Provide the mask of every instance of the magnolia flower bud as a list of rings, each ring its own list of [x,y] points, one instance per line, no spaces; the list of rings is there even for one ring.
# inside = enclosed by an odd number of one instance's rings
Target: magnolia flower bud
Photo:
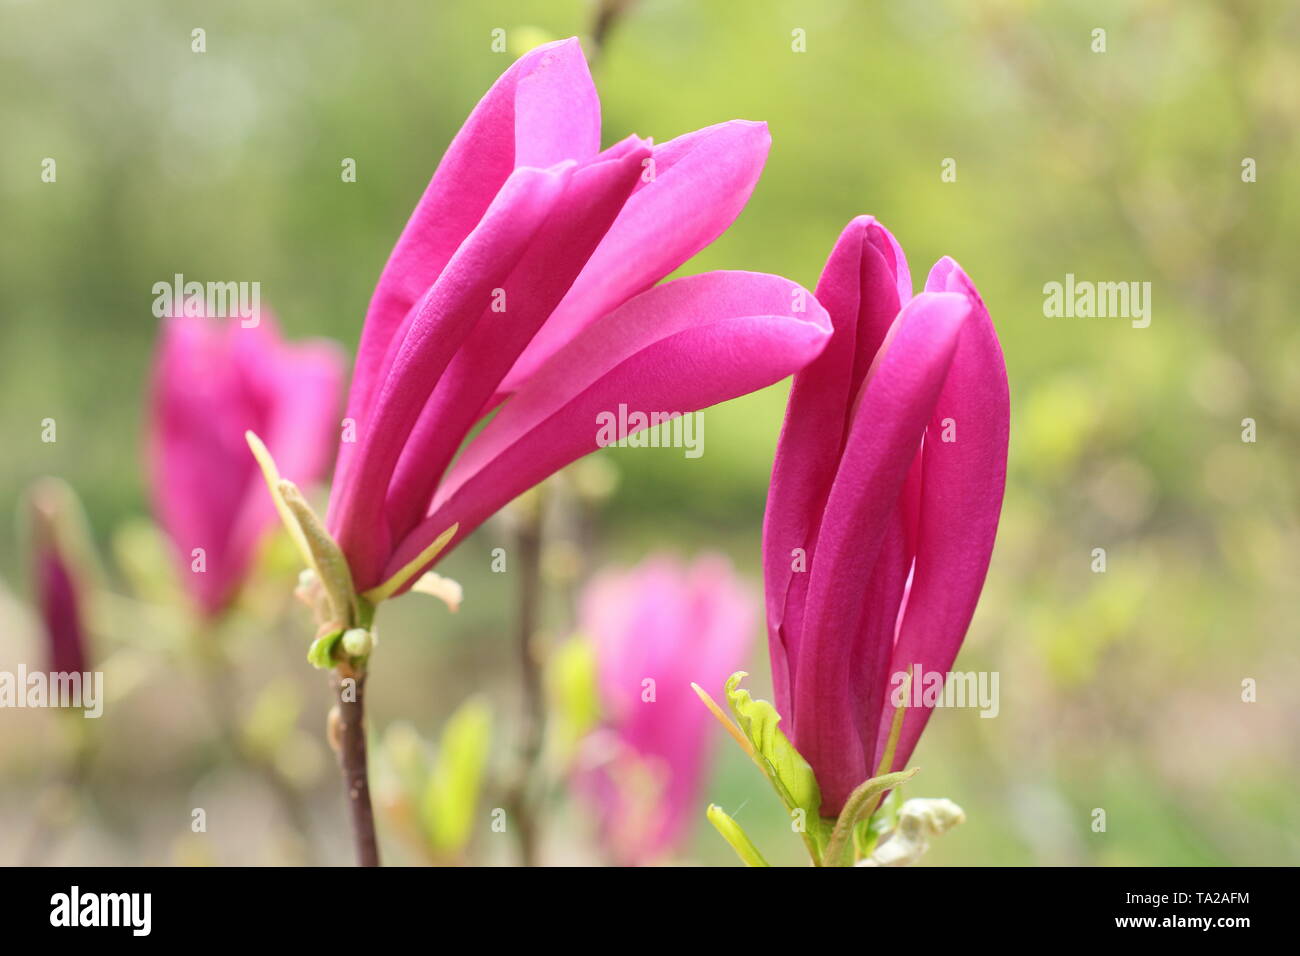
[[[88,665],[88,636],[84,618],[87,595],[89,550],[80,503],[72,489],[60,479],[44,478],[35,483],[28,491],[30,540],[29,544],[33,595],[47,639],[46,656],[49,670],[54,673],[84,672]]]
[[[354,628],[345,632],[341,638],[344,651],[351,657],[363,657],[370,653],[374,645],[373,637],[370,631],[360,628]]]

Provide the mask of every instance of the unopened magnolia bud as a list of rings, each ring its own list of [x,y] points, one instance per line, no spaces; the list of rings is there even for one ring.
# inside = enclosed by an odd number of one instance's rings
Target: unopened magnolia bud
[[[374,642],[371,632],[361,628],[353,628],[344,633],[341,640],[345,652],[352,657],[362,657],[368,655],[373,648]]]

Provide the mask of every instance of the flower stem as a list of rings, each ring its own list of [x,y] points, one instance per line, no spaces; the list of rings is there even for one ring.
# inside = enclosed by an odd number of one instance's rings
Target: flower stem
[[[341,665],[339,669],[333,672],[332,682],[337,702],[330,715],[330,739],[337,752],[349,805],[359,866],[376,867],[381,865],[369,787],[367,745],[364,718],[364,694],[366,675]]]

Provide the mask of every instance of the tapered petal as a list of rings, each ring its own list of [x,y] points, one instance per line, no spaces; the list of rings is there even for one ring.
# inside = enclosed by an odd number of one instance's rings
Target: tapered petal
[[[815,295],[831,316],[835,332],[829,345],[813,363],[795,376],[775,458],[764,523],[764,569],[769,643],[778,711],[788,714],[797,661],[802,611],[809,575],[793,569],[808,566],[808,558],[813,554],[825,504],[843,450],[852,403],[868,367],[900,309],[911,298],[910,277],[902,251],[887,230],[871,217],[861,216],[850,222],[838,239],[819,280]]]
[[[964,295],[972,305],[972,315],[965,325],[925,436],[920,486],[917,558],[889,673],[904,673],[909,665],[918,664],[928,673],[949,671],[964,638],[984,582],[995,539],[1005,485],[1009,431],[1009,393],[1005,363],[990,317],[975,287],[956,263],[946,257],[930,272],[926,289]],[[892,769],[904,768],[928,719],[931,708],[908,709]],[[877,735],[876,759],[883,753],[894,711],[886,701]],[[944,441],[945,424],[951,422],[953,441]]]
[[[575,168],[570,162],[545,170],[521,168],[512,173],[486,213],[403,324],[399,337],[388,351],[383,380],[365,417],[357,420],[356,464],[338,479],[331,500],[329,527],[349,561],[356,586],[363,590],[379,583],[383,563],[391,552],[391,537],[383,517],[388,486],[404,445],[437,382],[478,319],[491,308],[494,290],[501,287],[562,195]]]
[[[872,775],[877,707],[869,708],[868,699],[882,695],[882,680],[907,571],[904,530],[898,501],[950,366],[961,330],[972,309],[969,299],[962,294],[925,292],[911,301],[899,315],[885,347],[864,380],[843,454],[829,493],[811,565],[793,695],[795,744],[814,768],[823,794],[822,815],[835,815],[852,789]]]
[[[387,514],[390,530],[399,537],[425,517],[435,488],[452,457],[506,372],[578,276],[638,181],[644,159],[650,155],[649,144],[632,137],[573,173],[565,192],[504,284],[500,301],[484,313],[439,380],[406,444],[388,493]]]
[[[475,228],[515,167],[548,168],[564,161],[585,162],[598,152],[600,136],[600,105],[579,42],[572,38],[538,47],[515,62],[486,93],[453,140],[400,237],[382,273],[369,307],[362,334],[348,405],[348,417],[362,421],[382,380],[382,362],[405,317],[430,288],[466,237]],[[354,448],[341,445],[339,473],[342,477]]]
[[[501,394],[512,392],[576,334],[630,298],[655,284],[722,234],[745,206],[763,169],[771,143],[766,123],[735,120],[698,130],[654,148],[652,167],[647,167],[636,190],[562,302],[539,331],[502,384]]]
[[[399,545],[388,565],[390,573],[412,559],[437,535],[456,522],[461,528],[448,550],[512,498],[575,459],[597,448],[600,416],[615,413],[621,404],[643,412],[691,412],[774,383],[807,364],[824,346],[831,332],[825,311],[799,287],[782,277],[754,273],[717,272],[676,280],[643,293],[581,333],[535,374],[466,448],[437,492],[431,515]]]

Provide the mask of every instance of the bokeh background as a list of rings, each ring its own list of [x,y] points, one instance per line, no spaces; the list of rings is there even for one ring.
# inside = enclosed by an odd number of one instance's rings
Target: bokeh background
[[[143,391],[156,332],[151,285],[172,276],[256,281],[290,337],[331,336],[353,349],[375,277],[452,134],[512,56],[543,39],[583,35],[603,102],[606,144],[634,132],[661,140],[732,117],[767,120],[774,142],[765,174],[735,227],[684,269],[743,268],[783,273],[811,288],[839,230],[856,213],[876,214],[905,245],[915,278],[948,253],[975,278],[999,330],[1012,382],[1012,434],[1006,507],[986,591],[957,667],[1001,673],[1001,714],[987,721],[972,710],[939,711],[913,761],[924,769],[908,793],[956,799],[970,819],[935,845],[927,864],[1282,864],[1300,861],[1300,527],[1297,523],[1300,369],[1296,252],[1300,238],[1300,8],[1291,2],[818,2],[643,0],[622,5],[596,45],[594,2],[392,3],[2,0],[0,21],[0,500],[12,503],[35,476],[61,474],[83,497],[104,572],[94,644],[114,695],[96,733],[96,758],[74,787],[61,785],[68,727],[55,711],[0,711],[0,863],[15,863],[38,820],[60,828],[36,853],[44,862],[203,863],[346,862],[350,857],[340,785],[321,731],[329,701],[324,679],[302,659],[312,625],[285,599],[297,570],[282,541],[269,544],[261,574],[219,636],[192,634],[149,514],[140,455]],[[572,591],[591,570],[663,550],[724,552],[759,590],[760,522],[787,383],[706,413],[705,456],[687,461],[679,450],[615,449],[556,485],[548,528],[543,645],[572,630]],[[428,740],[474,691],[493,710],[493,755],[508,752],[518,703],[511,576],[488,573],[489,550],[510,539],[509,514],[480,533],[439,568],[466,586],[460,614],[415,596],[385,607],[369,697],[375,735],[403,720]],[[721,732],[688,862],[736,862],[702,818],[706,798],[727,808],[774,861],[799,862],[802,850],[767,786]],[[1043,316],[1043,285],[1065,277],[1152,283],[1152,322]],[[15,534],[0,533],[0,669],[42,658]],[[287,801],[219,741],[206,695],[211,673],[296,791]],[[544,854],[549,862],[595,862],[587,816],[558,792],[552,798]],[[470,859],[510,863],[510,842],[487,830],[490,780]],[[757,692],[768,694],[766,650],[757,632],[749,666]],[[419,862],[388,819],[381,822],[390,860]],[[511,53],[491,52],[492,29],[506,29]],[[40,181],[42,158],[57,158],[57,184]],[[191,832],[193,807],[207,809],[207,833]],[[356,158],[357,182],[340,181],[342,158]],[[45,417],[58,421],[58,442],[40,442]],[[191,53],[193,28],[206,29],[207,52]],[[1091,831],[1093,808],[1107,810],[1107,832]],[[1258,441],[1242,442],[1243,418],[1256,420]],[[1090,570],[1096,547],[1107,549],[1106,573]],[[1258,681],[1258,702],[1241,701],[1246,678]],[[941,181],[944,159],[956,159],[956,182]],[[1093,29],[1106,29],[1106,52],[1093,52]],[[806,52],[791,51],[794,29],[806,31]],[[1257,182],[1242,181],[1246,157],[1256,161]],[[310,846],[290,837],[305,820]]]

